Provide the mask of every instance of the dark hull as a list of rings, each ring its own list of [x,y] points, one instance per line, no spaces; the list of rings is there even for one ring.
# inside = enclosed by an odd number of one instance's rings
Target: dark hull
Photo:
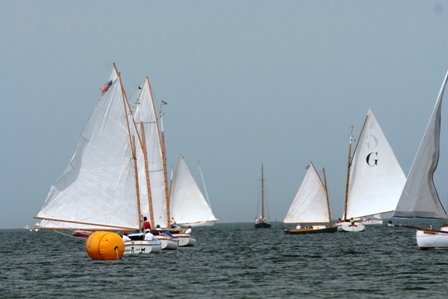
[[[259,222],[254,225],[256,229],[257,228],[270,228],[271,226],[271,224],[267,222]]]
[[[305,228],[299,229],[291,229],[285,230],[283,231],[287,234],[307,234],[326,233],[333,233],[337,232],[337,228],[335,225],[334,227],[318,229],[309,229]]]

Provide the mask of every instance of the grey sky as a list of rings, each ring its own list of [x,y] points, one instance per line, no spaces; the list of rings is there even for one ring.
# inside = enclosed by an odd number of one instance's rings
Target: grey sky
[[[345,182],[348,133],[352,124],[357,135],[367,110],[371,107],[407,175],[448,65],[448,4],[444,1],[278,1],[271,0],[219,1],[0,1],[0,77],[2,90],[0,200],[0,228],[15,228],[34,223],[33,217],[42,206],[51,185],[61,174],[74,152],[81,131],[99,96],[99,89],[109,76],[113,61],[117,63],[129,94],[133,94],[146,75],[150,76],[156,99],[167,101],[165,122],[169,165],[174,165],[179,153],[183,153],[193,172],[198,159],[201,164],[214,212],[222,222],[252,221],[256,214],[261,162],[265,165],[266,189],[271,219],[282,220],[304,175],[306,165],[311,159],[317,167],[326,167],[333,217],[341,216]],[[445,203],[448,193],[446,185],[439,190]],[[446,182],[448,172],[441,170]]]

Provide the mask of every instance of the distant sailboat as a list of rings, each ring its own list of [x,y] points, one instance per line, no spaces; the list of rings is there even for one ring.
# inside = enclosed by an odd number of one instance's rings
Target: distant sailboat
[[[124,231],[139,230],[142,226],[138,171],[138,162],[136,158],[136,148],[140,142],[140,138],[130,111],[130,107],[122,84],[120,74],[115,65],[108,82],[102,88],[102,95],[81,134],[77,149],[68,166],[62,175],[51,188],[44,205],[35,218],[40,220],[35,229],[96,231],[99,230]],[[125,241],[125,254],[131,253],[130,246],[133,252],[150,252],[146,248],[151,248],[151,252],[160,251],[160,242],[156,240],[146,241]]]
[[[440,153],[440,139],[442,112],[442,102],[448,79],[448,71],[443,81],[435,106],[411,168],[404,188],[393,216],[405,218],[431,218],[448,219],[448,215],[440,200],[438,193],[433,180],[433,175],[436,171]],[[436,248],[448,248],[448,225],[443,225],[439,230],[428,228],[417,228],[416,233],[416,238],[417,244],[421,249]]]
[[[175,167],[171,188],[171,214],[177,224],[184,226],[211,226],[219,220],[214,215],[210,205],[204,196],[190,171],[183,155],[179,155],[177,163]]]
[[[298,224],[296,228],[284,230],[286,234],[292,234],[323,233],[331,233],[337,231],[337,227],[331,224],[331,216],[329,204],[327,184],[326,181],[325,170],[323,170],[323,180],[320,176],[311,162],[306,168],[307,170],[304,178],[297,192],[285,218],[283,222]]]
[[[346,187],[346,193],[343,220],[353,219],[358,221],[365,221],[364,224],[382,224],[382,220],[378,219],[383,214],[391,214],[395,208],[406,179],[397,159],[372,111],[370,109],[367,114],[353,154],[351,152],[353,138],[350,134],[348,165]],[[351,224],[345,223],[340,227],[343,229],[350,225],[353,231],[353,224],[357,225],[355,231],[363,230],[363,222],[357,222]]]
[[[266,205],[265,201],[264,188],[264,173],[263,166],[262,164],[261,171],[261,177],[260,182],[261,180],[261,189],[260,206],[261,204],[260,215],[256,219],[255,224],[255,228],[269,228],[272,226],[266,216],[266,209],[265,205]]]

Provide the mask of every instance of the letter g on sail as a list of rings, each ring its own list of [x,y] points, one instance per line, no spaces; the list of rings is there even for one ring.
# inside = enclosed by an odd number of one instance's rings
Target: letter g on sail
[[[378,164],[378,152],[370,152],[366,157],[366,163],[371,167],[377,166]]]

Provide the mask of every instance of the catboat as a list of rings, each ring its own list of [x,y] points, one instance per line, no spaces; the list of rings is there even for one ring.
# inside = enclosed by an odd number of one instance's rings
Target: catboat
[[[92,114],[83,130],[75,153],[66,169],[61,176],[51,188],[43,207],[35,218],[40,220],[34,229],[73,231],[77,234],[88,231],[136,231],[142,227],[142,210],[140,204],[142,200],[139,185],[142,174],[138,170],[143,167],[143,155],[137,155],[137,151],[142,147],[142,137],[132,116],[130,105],[124,89],[119,71],[114,63],[111,76],[105,85],[101,89],[101,96],[96,105]],[[125,254],[141,252],[152,252],[157,249],[159,241],[136,240],[131,243],[125,242]]]
[[[173,178],[171,184],[171,193],[170,197],[171,201],[171,214],[176,223],[177,224],[183,227],[194,226],[211,226],[218,221],[213,212],[211,206],[206,190],[201,170],[199,169],[206,196],[201,191],[188,166],[182,153],[178,158],[174,171]]]
[[[260,203],[261,207],[260,208],[260,214],[258,218],[256,218],[254,226],[256,227],[254,228],[269,228],[271,227],[271,223],[269,221],[266,216],[266,209],[265,207],[266,205],[264,193],[264,175],[263,166],[262,164],[261,171],[261,180],[260,178],[261,184],[261,192]]]
[[[177,210],[172,208],[173,197],[176,198],[188,195],[197,195],[189,189],[190,179],[180,175],[174,180],[179,181],[180,186],[185,188],[179,188],[172,184],[170,195],[166,161],[166,152],[165,137],[163,128],[162,111],[159,119],[155,106],[150,83],[147,77],[140,89],[135,103],[134,118],[142,138],[142,147],[140,152],[140,156],[145,156],[145,152],[151,152],[144,158],[145,164],[139,168],[139,173],[146,173],[146,180],[141,180],[140,185],[143,201],[141,201],[142,210],[146,212],[153,227],[159,227],[168,230],[171,225],[175,222],[173,215]],[[173,249],[183,246],[187,243],[193,246],[196,240],[188,234],[184,234],[181,239],[175,232],[170,232],[174,235],[172,240],[165,239],[162,243],[168,243],[164,249]],[[189,173],[188,168],[179,170],[182,174]],[[186,242],[183,240],[191,238],[191,241]],[[184,161],[184,165],[178,166],[181,168],[186,165]],[[174,206],[179,202],[174,201]],[[162,105],[166,102],[162,101]]]
[[[344,206],[343,221],[337,223],[341,231],[362,231],[365,225],[382,224],[381,214],[389,214],[394,211],[405,182],[406,178],[398,161],[381,128],[372,111],[369,109],[365,118],[364,123],[354,150],[352,154],[352,144],[354,140],[351,133],[349,139],[349,143],[346,188]],[[367,218],[373,219],[369,222]],[[353,221],[356,226],[353,226]]]
[[[128,237],[132,240],[128,241],[125,241],[125,248],[124,255],[133,254],[143,254],[156,253],[160,253],[162,249],[162,244],[160,240],[156,238],[149,240],[144,240],[144,233],[137,233],[129,234]]]
[[[443,205],[440,200],[434,181],[433,177],[437,167],[440,154],[440,140],[442,113],[442,104],[444,93],[448,79],[448,72],[447,72],[442,83],[435,105],[419,147],[415,157],[402,193],[394,213],[392,217],[405,218],[417,218],[448,219],[448,215]],[[416,230],[416,239],[418,247],[422,249],[437,248],[448,248],[448,225],[442,225],[440,229],[412,227]]]
[[[311,162],[306,168],[307,169],[306,173],[283,222],[287,224],[290,223],[299,223],[296,228],[283,230],[287,234],[299,234],[322,233],[333,233],[337,231],[337,227],[331,224],[331,216],[328,197],[328,192],[325,174],[325,170],[323,168],[323,180]],[[301,225],[306,223],[308,225]]]

